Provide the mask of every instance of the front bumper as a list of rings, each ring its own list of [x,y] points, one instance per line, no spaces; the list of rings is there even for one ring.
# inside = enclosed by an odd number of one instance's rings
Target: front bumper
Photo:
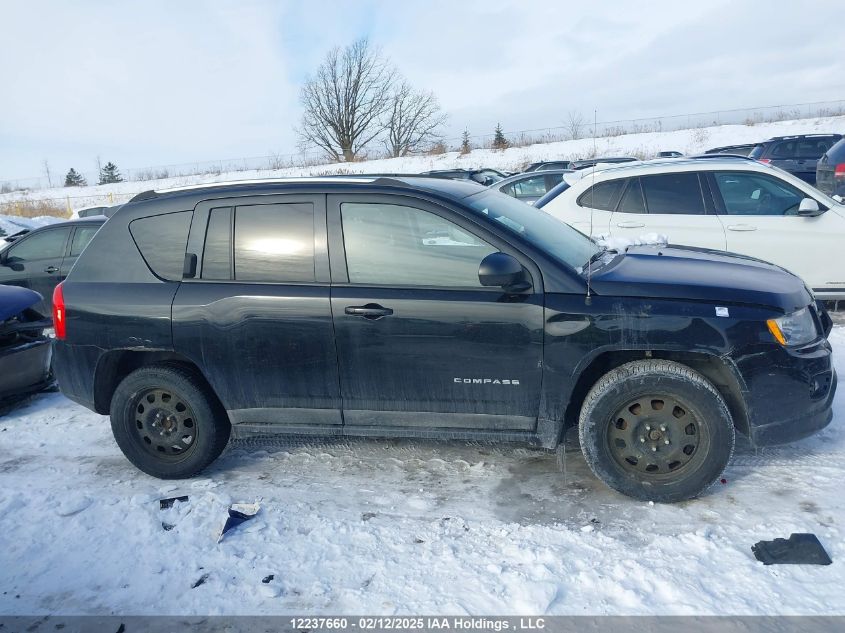
[[[825,338],[802,349],[790,349],[775,345],[766,345],[735,359],[736,365],[746,385],[746,399],[749,435],[753,445],[760,446],[786,443],[809,436],[828,425],[833,418],[832,405],[837,385],[837,377],[832,365],[832,348]]]

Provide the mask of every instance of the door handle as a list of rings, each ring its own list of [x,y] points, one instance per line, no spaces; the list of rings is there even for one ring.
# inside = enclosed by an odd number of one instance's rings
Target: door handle
[[[347,306],[345,309],[345,314],[355,316],[360,316],[370,320],[377,320],[393,314],[393,309],[384,307],[378,304],[370,303],[363,306]]]
[[[55,267],[51,265],[44,269],[44,272],[49,273],[51,274],[59,271],[59,268]]]
[[[740,232],[754,231],[758,228],[756,226],[745,224],[738,224],[736,225],[729,225],[726,227],[728,230]]]
[[[626,221],[624,222],[617,223],[617,227],[622,228],[642,228],[645,226],[644,223],[641,223],[633,221]]]

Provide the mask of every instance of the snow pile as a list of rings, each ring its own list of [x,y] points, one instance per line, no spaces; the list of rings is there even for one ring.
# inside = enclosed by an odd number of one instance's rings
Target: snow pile
[[[839,391],[833,424],[816,436],[794,444],[754,451],[741,439],[724,479],[699,500],[673,505],[640,503],[609,491],[591,475],[575,445],[567,449],[564,475],[553,453],[512,447],[417,441],[240,441],[200,478],[168,483],[141,474],[122,457],[111,436],[108,419],[79,407],[57,394],[44,394],[0,417],[0,614],[455,614],[845,614],[845,505],[841,502],[845,465],[845,392]],[[829,566],[762,566],[751,553],[752,544],[796,532],[815,532],[834,562]],[[260,503],[261,512],[216,542],[231,503]],[[837,350],[845,347],[845,327],[835,327],[830,339]],[[188,496],[161,510],[159,498]],[[845,356],[835,355],[838,373],[845,376]]]
[[[61,221],[63,219],[49,216],[42,216],[34,218],[26,218],[18,216],[0,215],[0,229],[8,236],[18,232],[24,229],[31,229]]]
[[[609,250],[620,252],[625,252],[629,246],[650,245],[655,245],[664,246],[668,244],[669,237],[665,234],[653,233],[647,233],[636,238],[614,237],[608,234],[600,234],[594,238],[599,245],[605,247]]]
[[[430,156],[414,156],[339,164],[327,164],[305,167],[227,172],[217,174],[189,175],[137,182],[129,182],[73,188],[58,188],[0,194],[0,204],[26,199],[52,199],[64,202],[67,196],[74,209],[95,205],[124,203],[139,192],[187,185],[232,180],[280,177],[315,176],[342,173],[398,173],[409,174],[438,169],[471,168],[487,167],[507,171],[519,171],[527,164],[541,161],[583,158],[593,156],[636,156],[646,158],[655,157],[661,150],[675,150],[690,154],[700,153],[709,148],[744,143],[755,143],[774,136],[794,134],[845,132],[845,116],[782,121],[749,125],[734,124],[661,132],[634,133],[595,139],[587,138],[511,148],[504,150],[476,149],[465,156],[456,151]]]

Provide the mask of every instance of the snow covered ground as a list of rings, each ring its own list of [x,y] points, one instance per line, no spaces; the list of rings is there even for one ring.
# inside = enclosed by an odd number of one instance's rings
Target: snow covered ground
[[[742,441],[724,479],[700,499],[675,505],[650,505],[614,494],[593,478],[575,446],[567,450],[565,475],[553,454],[520,448],[414,441],[239,442],[233,445],[201,479],[165,483],[137,472],[122,456],[111,438],[109,422],[54,393],[37,396],[0,417],[0,614],[414,614],[845,614],[845,505],[841,500],[845,473],[845,391],[838,392],[834,422],[818,436],[787,446],[754,451]],[[758,540],[789,536],[793,532],[815,532],[835,562],[830,566],[762,566],[749,549]],[[260,502],[258,516],[216,542],[229,502]],[[158,499],[187,494],[190,500],[160,511]],[[837,350],[845,348],[845,327],[837,326],[830,337]],[[845,375],[845,355],[834,356],[840,376]]]
[[[239,171],[187,176],[179,176],[156,180],[124,182],[108,185],[73,188],[56,188],[0,194],[0,205],[21,200],[49,199],[64,205],[67,195],[73,209],[100,204],[123,203],[139,192],[191,184],[241,179],[300,176],[314,176],[342,173],[416,173],[436,169],[488,167],[508,171],[518,171],[531,162],[560,159],[575,159],[593,156],[594,142],[591,138],[580,139],[510,148],[506,150],[491,150],[477,149],[463,156],[455,151],[433,156],[417,156],[342,164],[329,164],[297,168]],[[845,116],[790,120],[752,125],[734,124],[661,132],[634,133],[595,139],[595,150],[599,156],[630,155],[653,158],[659,151],[672,150],[693,154],[718,146],[758,142],[774,136],[792,134],[845,132]]]

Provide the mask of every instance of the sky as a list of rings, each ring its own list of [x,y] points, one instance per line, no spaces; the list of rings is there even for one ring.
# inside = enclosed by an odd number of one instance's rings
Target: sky
[[[603,121],[736,108],[845,99],[845,41],[839,28],[824,17],[841,14],[841,0],[747,0],[566,2],[559,0],[179,0],[76,1],[4,0],[0,32],[0,182],[43,177],[46,159],[55,185],[71,167],[84,173],[96,170],[98,157],[123,169],[298,152],[299,87],[330,49],[367,36],[416,88],[434,91],[449,118],[443,134],[455,138],[466,128],[472,135],[490,134],[499,122],[506,132],[564,125],[570,111]]]

